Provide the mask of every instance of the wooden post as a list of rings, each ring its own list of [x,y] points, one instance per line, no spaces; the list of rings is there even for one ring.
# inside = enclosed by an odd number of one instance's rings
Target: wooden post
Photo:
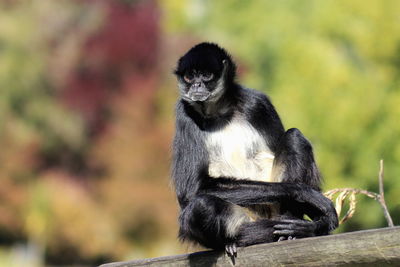
[[[263,244],[242,248],[238,248],[238,255],[234,266],[346,266],[400,266],[400,226],[396,227],[377,229],[325,236],[301,239],[276,243]],[[101,265],[101,267],[122,267],[147,266],[233,266],[232,260],[223,253],[215,251],[206,251],[190,254],[180,255],[113,263]]]

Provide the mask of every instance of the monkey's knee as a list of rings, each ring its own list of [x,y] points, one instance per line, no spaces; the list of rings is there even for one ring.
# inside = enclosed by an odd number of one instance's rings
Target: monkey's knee
[[[313,153],[313,149],[311,144],[298,129],[294,128],[287,130],[281,139],[275,157],[273,173],[279,181],[284,182],[304,183],[312,186],[314,189],[319,190],[320,178],[320,174],[316,165]]]
[[[302,154],[305,153],[312,153],[312,146],[311,144],[305,137],[301,132],[301,131],[296,128],[292,128],[288,130],[287,130],[282,141],[283,143],[284,141],[284,147],[290,151],[291,151]]]
[[[287,130],[280,140],[275,156],[276,163],[283,164],[290,162],[294,160],[296,161],[300,160],[313,158],[313,152],[311,144],[297,128],[292,128]]]

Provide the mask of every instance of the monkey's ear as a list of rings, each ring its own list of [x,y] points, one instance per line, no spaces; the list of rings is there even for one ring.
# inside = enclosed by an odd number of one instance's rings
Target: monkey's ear
[[[174,71],[173,69],[173,74],[177,76],[181,76],[184,74],[182,72],[177,69],[175,69]]]
[[[222,61],[223,65],[223,71],[224,71],[228,68],[229,64],[228,60],[226,59],[225,59]]]
[[[228,71],[229,65],[229,61],[226,59],[225,59],[222,61],[223,65],[223,70],[221,71],[226,72],[227,69]]]

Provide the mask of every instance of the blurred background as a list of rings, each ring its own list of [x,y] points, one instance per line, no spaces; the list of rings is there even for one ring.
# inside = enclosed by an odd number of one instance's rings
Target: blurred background
[[[231,52],[239,67],[239,78],[243,84],[269,94],[287,128],[298,127],[313,142],[318,163],[325,178],[324,190],[340,187],[355,187],[378,192],[379,159],[385,159],[385,176],[386,200],[395,224],[400,224],[400,21],[400,2],[395,0],[256,1],[168,0],[153,1],[149,0],[0,0],[0,266],[21,266],[70,265],[91,266],[108,262],[185,253],[194,249],[177,242],[177,204],[169,180],[171,145],[174,129],[174,107],[177,97],[176,83],[172,73],[178,58],[193,45],[202,41],[216,42]],[[378,203],[361,196],[354,217],[339,228],[338,232],[384,227],[386,223]]]

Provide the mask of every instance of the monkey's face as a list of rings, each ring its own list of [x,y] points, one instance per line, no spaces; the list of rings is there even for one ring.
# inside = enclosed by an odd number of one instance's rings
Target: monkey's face
[[[209,43],[202,43],[195,46],[179,59],[175,73],[178,79],[178,85],[182,99],[190,103],[207,102],[217,102],[225,92],[226,84],[233,80],[235,73],[235,66],[227,52],[215,44]]]
[[[182,98],[190,102],[201,102],[206,101],[212,99],[213,93],[217,87],[218,81],[216,78],[216,74],[212,72],[204,70],[200,71],[201,70],[192,69],[185,71],[183,75],[178,76],[178,84]]]

